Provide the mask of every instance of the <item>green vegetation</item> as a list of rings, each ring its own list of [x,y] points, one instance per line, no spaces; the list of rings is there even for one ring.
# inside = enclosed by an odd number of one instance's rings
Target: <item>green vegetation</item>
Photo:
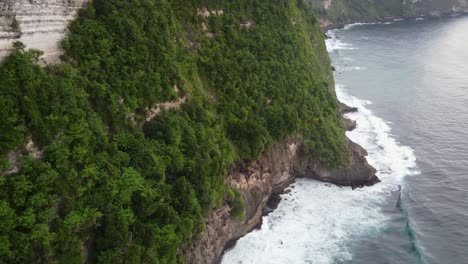
[[[18,32],[20,30],[19,23],[15,17],[13,17],[10,25],[12,31]]]
[[[273,2],[236,0],[191,2],[172,0],[95,0],[81,11],[78,19],[70,25],[70,33],[62,43],[65,51],[62,64],[43,67],[37,65],[41,53],[33,50],[26,51],[23,44],[17,42],[11,55],[4,60],[0,69],[0,171],[6,171],[12,166],[9,155],[22,153],[20,172],[0,177],[0,263],[167,263],[184,262],[177,250],[188,246],[203,229],[203,215],[225,202],[231,205],[234,217],[243,218],[243,203],[240,193],[230,189],[224,182],[228,167],[234,162],[255,159],[272,144],[295,135],[304,139],[303,152],[331,167],[346,163],[348,154],[336,100],[331,89],[332,79],[322,34],[312,13],[301,0],[282,0]],[[171,101],[186,95],[187,101],[177,110],[164,111],[148,122],[144,122],[147,110],[159,102]],[[41,159],[34,159],[24,147],[30,139],[43,151]],[[203,6],[211,10],[223,9],[223,15],[197,16],[197,10]],[[250,27],[240,25],[250,20],[256,23]]]
[[[243,220],[244,218],[244,202],[242,197],[240,193],[236,190],[229,190],[228,193],[227,201],[232,209],[232,216],[239,220]]]

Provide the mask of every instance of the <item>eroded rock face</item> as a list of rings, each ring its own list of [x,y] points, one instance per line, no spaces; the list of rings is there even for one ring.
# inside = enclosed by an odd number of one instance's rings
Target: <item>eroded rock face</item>
[[[346,186],[357,187],[375,184],[380,181],[375,175],[376,171],[367,162],[365,157],[367,153],[363,148],[348,139],[348,143],[352,154],[352,161],[346,166],[332,170],[327,169],[321,166],[311,157],[303,157],[298,154],[298,148],[301,143],[300,139],[294,138],[283,143],[275,145],[258,160],[243,164],[238,164],[231,169],[228,176],[228,184],[240,192],[244,200],[244,207],[245,218],[242,222],[231,217],[231,208],[226,204],[211,213],[206,220],[206,228],[199,240],[195,241],[191,247],[184,251],[187,263],[218,263],[224,250],[235,241],[252,230],[261,222],[262,212],[272,194],[281,193],[287,186],[293,182],[295,177],[307,177]]]
[[[217,263],[220,259],[225,248],[234,241],[243,236],[252,230],[260,223],[262,215],[262,211],[274,191],[280,191],[292,182],[294,178],[292,170],[296,156],[296,143],[294,139],[290,141],[276,145],[263,155],[261,159],[244,164],[237,164],[230,169],[227,179],[228,184],[240,192],[244,200],[244,220],[240,221],[231,217],[231,208],[226,204],[212,212],[207,218],[205,223],[206,227],[199,240],[195,241],[190,248],[185,251],[186,259],[187,263]]]
[[[356,121],[350,119],[345,117],[343,117],[342,120],[344,126],[346,131],[350,131],[354,130],[357,126],[357,125]]]
[[[11,51],[14,41],[20,41],[24,43],[28,49],[36,49],[44,51],[44,60],[49,63],[57,62],[61,53],[58,43],[65,35],[68,23],[75,18],[78,9],[82,7],[87,0],[0,0],[0,61]]]
[[[349,113],[353,113],[358,111],[358,108],[349,106],[345,104],[340,102],[339,107],[340,105],[340,111],[342,115]]]
[[[348,139],[348,144],[352,156],[352,160],[350,164],[331,170],[316,163],[312,157],[300,160],[300,162],[296,176],[301,177],[306,177],[336,184],[342,186],[350,186],[354,188],[366,186],[370,186],[381,181],[376,176],[376,170],[368,164],[366,159],[367,151],[357,144]]]

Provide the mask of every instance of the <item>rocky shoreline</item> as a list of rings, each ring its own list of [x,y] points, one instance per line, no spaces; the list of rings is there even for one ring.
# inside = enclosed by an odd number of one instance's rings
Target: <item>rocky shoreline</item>
[[[368,164],[366,159],[367,151],[357,144],[348,139],[349,148],[351,152],[352,160],[348,166],[343,167],[332,170],[319,165],[312,157],[302,157],[296,152],[301,143],[300,138],[295,137],[281,144],[277,144],[264,154],[260,160],[233,167],[229,173],[228,178],[229,185],[240,191],[245,203],[245,219],[241,221],[231,218],[229,205],[225,204],[211,213],[206,220],[206,228],[197,241],[184,251],[187,263],[219,263],[224,252],[234,246],[239,239],[256,228],[261,226],[262,216],[273,211],[281,200],[280,196],[289,185],[294,182],[295,178],[305,177],[341,186],[356,188],[373,185],[381,181],[376,176],[376,170]],[[467,12],[435,12],[426,14],[422,14],[411,17],[391,16],[383,18],[347,21],[343,23],[330,23],[321,26],[324,31],[341,28],[354,23],[382,23],[393,22],[397,20],[407,20],[422,17],[438,18],[464,14]],[[340,103],[340,111],[343,116],[342,121],[346,131],[351,131],[357,127],[356,121],[345,118],[345,114],[358,111],[357,108]]]
[[[185,255],[187,263],[219,263],[225,250],[234,246],[238,239],[260,226],[262,217],[266,213],[271,212],[280,201],[279,196],[296,178],[303,177],[314,179],[342,186],[348,186],[354,189],[359,187],[370,186],[380,181],[375,174],[376,170],[368,164],[366,159],[367,153],[363,148],[348,139],[348,143],[352,158],[349,165],[330,170],[318,164],[313,157],[303,157],[298,152],[301,140],[298,136],[275,145],[258,160],[243,164],[237,164],[230,169],[227,179],[229,185],[239,191],[244,200],[244,220],[238,220],[231,217],[231,209],[227,203],[212,212],[206,219],[204,232],[200,236],[191,246],[181,252]],[[358,110],[357,109],[341,104],[341,112],[346,113]],[[268,203],[270,207],[265,211]]]
[[[464,10],[462,11],[458,11],[436,12],[431,12],[426,14],[422,14],[413,16],[392,16],[376,18],[362,19],[350,20],[338,23],[335,23],[329,20],[325,19],[321,19],[320,24],[321,27],[324,32],[335,29],[339,29],[343,28],[348,25],[358,23],[383,23],[394,22],[400,20],[410,20],[420,18],[441,18],[454,16],[468,14],[468,10]]]
[[[227,203],[212,212],[206,219],[206,229],[193,244],[182,252],[186,257],[186,263],[219,263],[224,252],[234,246],[239,239],[256,228],[261,226],[262,216],[273,211],[281,200],[280,196],[289,185],[294,182],[295,178],[305,177],[341,186],[356,188],[373,185],[381,181],[376,177],[376,170],[368,164],[366,159],[367,151],[357,144],[348,139],[348,143],[352,158],[350,163],[346,166],[331,170],[318,164],[313,157],[303,157],[298,154],[298,148],[301,144],[301,138],[293,137],[285,142],[275,145],[258,160],[243,164],[239,164],[232,167],[228,174],[227,181],[230,186],[240,192],[244,200],[244,220],[239,220],[232,218],[230,213],[231,209]],[[430,17],[435,18],[446,17],[466,13],[466,11],[457,12],[452,11],[448,12],[433,12],[426,14],[419,14],[412,17],[391,16],[382,18],[368,19],[356,21],[346,21],[342,23],[332,23],[320,24],[325,32],[332,29],[342,28],[349,24],[356,23],[384,23],[402,19],[415,19],[419,17]],[[343,124],[346,130],[350,131],[356,128],[356,122],[345,117],[345,114],[358,111],[357,108],[340,103]]]

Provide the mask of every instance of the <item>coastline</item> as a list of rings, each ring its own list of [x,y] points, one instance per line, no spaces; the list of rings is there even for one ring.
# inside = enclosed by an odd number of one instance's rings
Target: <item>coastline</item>
[[[344,182],[338,182],[333,179],[328,180],[324,179],[316,178],[312,175],[308,174],[299,174],[295,175],[293,174],[288,178],[276,184],[273,188],[272,192],[264,204],[258,209],[261,209],[261,216],[257,223],[247,233],[240,237],[228,241],[224,247],[223,252],[215,262],[216,263],[220,263],[224,254],[231,249],[234,248],[240,238],[249,233],[262,227],[263,221],[263,217],[267,216],[275,211],[282,200],[281,196],[291,192],[290,188],[294,188],[293,184],[296,182],[296,179],[307,178],[325,183],[328,186],[334,185],[343,188],[350,187],[352,190],[360,188],[369,187],[380,182],[380,179],[377,177],[366,180],[356,180],[348,183]],[[360,164],[367,164],[366,156],[369,154],[367,152],[363,147],[347,138],[349,146],[352,150],[352,155],[357,157]],[[344,124],[348,121],[353,123],[353,127],[344,127],[347,132],[354,130],[356,127],[356,121],[350,119],[344,116],[350,113],[355,113],[360,110],[356,107],[352,107],[340,102],[340,109]],[[365,166],[364,173],[366,169],[375,175],[376,171],[372,166]]]
[[[60,67],[53,66],[61,53],[40,45],[45,52],[40,59],[19,43],[3,67],[4,83],[12,89],[6,90],[5,118],[5,152],[0,163],[4,191],[5,245],[1,263],[76,259],[82,262],[115,261],[201,263],[380,263],[466,262],[464,216],[468,216],[468,204],[464,204],[464,168],[468,168],[465,149],[468,92],[465,88],[468,56],[468,0],[393,0],[383,3],[378,0],[299,0],[255,5],[177,2],[155,5],[111,3],[91,6],[76,20],[76,9],[57,13],[52,1],[4,0],[8,15],[0,25],[6,28],[5,42],[26,34],[25,47],[48,38],[55,50],[55,37],[67,35],[62,46],[70,53]],[[300,6],[312,1],[319,2],[323,12],[315,13]],[[127,78],[124,73],[140,64],[148,67]],[[133,120],[148,120],[144,129]],[[70,30],[57,29],[70,20]],[[42,244],[35,241],[38,234],[45,239]],[[41,14],[31,11],[40,3]],[[116,29],[114,19],[124,26]],[[329,168],[322,164],[340,164]]]
[[[309,178],[332,184],[339,187],[348,186],[353,189],[358,187],[371,186],[381,181],[376,177],[372,179],[347,181],[337,180],[336,175],[341,173],[327,170],[323,168],[318,168],[312,159],[301,159],[292,154],[301,140],[295,137],[282,144],[275,146],[258,161],[254,161],[243,166],[245,168],[234,168],[228,177],[230,186],[239,190],[245,200],[245,220],[241,221],[235,220],[230,217],[230,208],[226,205],[212,213],[206,221],[208,231],[203,233],[201,239],[193,246],[184,251],[187,257],[187,263],[220,263],[225,253],[234,247],[241,238],[262,226],[262,216],[274,212],[287,188],[298,178]],[[424,15],[411,17],[387,17],[383,18],[352,21],[348,23],[333,24],[321,28],[326,32],[330,30],[343,28],[351,24],[378,23],[389,23],[401,20],[410,20],[424,17],[439,18],[465,14],[465,12],[448,12],[435,16]],[[344,115],[356,112],[357,108],[341,104],[341,111],[346,132],[356,129],[356,124]],[[353,150],[353,154],[357,159],[357,163],[368,165],[366,160],[367,150],[350,140],[350,146]],[[366,167],[364,171],[371,171],[375,175],[376,171]],[[270,202],[267,212],[264,210]]]
[[[382,131],[378,131],[384,134],[385,140],[390,140],[384,143],[386,144],[390,144],[390,151],[389,156],[393,156],[395,154],[394,151],[401,152],[406,167],[410,169],[414,167],[414,162],[415,158],[411,150],[403,146],[398,146],[398,143],[392,138],[389,135],[390,128],[388,128],[383,120],[377,117],[373,116],[371,112],[365,106],[365,104],[350,101],[348,96],[345,101],[341,105],[341,112],[343,117],[343,121],[348,132],[355,130],[356,128],[356,123],[349,123],[346,125],[347,120],[354,122],[356,121],[355,117],[364,115],[366,119],[372,116],[372,119],[364,120],[367,122],[361,123],[358,122],[360,127],[356,133],[352,132],[352,134],[356,134],[362,134],[362,132],[367,130],[368,122],[378,122],[378,127],[383,129]],[[268,216],[265,223],[265,228],[255,230],[256,225],[252,230],[253,232],[247,235],[238,246],[234,247],[239,241],[243,237],[240,237],[230,242],[225,248],[222,255],[220,257],[215,263],[219,263],[223,258],[226,254],[227,260],[226,258],[227,263],[232,263],[229,261],[235,261],[248,258],[256,259],[261,262],[261,257],[256,258],[252,247],[255,246],[254,242],[258,243],[261,241],[270,241],[269,237],[270,238],[277,237],[283,241],[283,235],[287,236],[286,233],[282,234],[281,232],[277,234],[277,231],[273,231],[271,225],[275,223],[271,223],[271,219],[277,219],[273,221],[278,221],[278,214],[286,217],[290,214],[295,215],[295,213],[291,212],[288,214],[284,215],[284,203],[281,209],[272,208],[267,214],[271,213],[273,215],[272,217]],[[379,200],[378,194],[384,193],[388,191],[397,191],[401,190],[401,186],[399,183],[400,179],[399,171],[394,171],[395,174],[386,172],[386,168],[389,168],[387,163],[389,160],[387,155],[383,154],[383,160],[376,160],[376,158],[379,158],[379,153],[375,153],[375,149],[372,149],[373,145],[369,150],[373,152],[370,158],[371,163],[374,167],[374,163],[377,162],[377,168],[384,178],[382,179],[383,183],[377,186],[356,191],[348,191],[349,189],[345,188],[341,188],[341,185],[333,181],[331,186],[328,183],[322,184],[322,188],[329,189],[341,189],[340,193],[344,193],[348,195],[351,200],[356,199],[363,202],[367,199],[372,201],[377,200]],[[355,208],[359,211],[363,210],[362,214],[364,218],[362,219],[358,217],[355,219],[361,219],[361,221],[368,221],[370,222],[369,226],[374,226],[381,223],[384,219],[381,219],[379,215],[372,215],[370,220],[365,219],[368,217],[366,212],[373,211],[375,205],[371,201],[369,204],[360,208]],[[291,202],[289,198],[290,192],[295,192],[295,189],[286,189],[286,192],[277,193],[276,195],[272,194],[269,201],[274,200],[273,207],[277,206],[281,200],[281,194],[284,194],[286,204],[290,204]],[[369,148],[368,144],[361,142],[362,146],[355,144],[365,152],[365,156],[367,156],[367,151],[363,147]],[[341,98],[343,98],[343,93],[342,89],[337,88],[337,93],[339,89],[339,98],[341,103]],[[379,145],[379,151],[385,151],[385,147]],[[394,22],[396,18],[390,19],[384,22]],[[356,195],[364,194],[365,193],[364,197],[357,198]],[[312,187],[312,189],[307,189],[306,193],[307,192],[314,192]],[[388,176],[397,176],[399,177],[389,179]],[[328,181],[321,179],[317,179],[323,182],[327,182]],[[300,220],[299,216],[297,214],[295,219]],[[290,238],[290,240],[285,241],[294,241],[295,238]],[[273,241],[269,242],[267,246],[274,242],[274,238]],[[349,24],[343,24],[341,28],[346,26]],[[359,113],[362,106],[363,113]],[[259,245],[261,251],[264,246]],[[368,22],[371,23],[378,23],[378,21]],[[349,252],[344,252],[343,255],[349,254]],[[353,107],[348,106],[344,104],[347,103]],[[352,96],[350,96],[354,99],[360,100]],[[340,208],[347,205],[342,204]],[[319,212],[323,209],[317,208]],[[296,229],[300,228],[300,225],[295,228]],[[287,228],[289,230],[287,226],[283,231],[284,232]],[[376,144],[380,144],[384,142],[379,142]],[[296,184],[295,182],[292,186],[294,187]],[[371,205],[372,209],[367,207]],[[341,209],[346,211],[345,207]],[[283,246],[283,242],[281,242],[281,247]],[[280,211],[277,215],[276,211]],[[320,237],[319,239],[313,239],[320,241]],[[363,130],[362,126],[366,127]],[[342,197],[342,194],[337,195]],[[265,256],[268,257],[275,257],[273,256]],[[370,185],[376,184],[375,183],[369,184]],[[367,187],[369,185],[363,184]],[[280,223],[275,225],[282,225]],[[318,244],[319,248],[322,246]],[[401,175],[407,174],[406,172]],[[299,185],[301,182],[299,179]],[[394,190],[395,187],[398,190]],[[355,138],[355,135],[354,136],[351,138]],[[354,209],[350,209],[351,211]],[[355,222],[359,222],[359,220]],[[364,226],[367,224],[363,224]],[[275,247],[274,245],[271,246]]]
[[[373,175],[365,179],[339,181],[334,177],[341,172],[333,171],[319,167],[312,158],[302,159],[297,154],[297,147],[300,143],[300,138],[295,137],[274,146],[262,156],[259,160],[244,164],[239,167],[235,166],[229,171],[227,180],[229,185],[240,192],[244,200],[245,206],[245,219],[241,221],[232,218],[230,214],[231,208],[225,203],[209,215],[206,220],[206,229],[195,243],[187,249],[181,250],[186,257],[186,263],[221,263],[226,252],[233,248],[241,238],[262,226],[262,217],[275,211],[281,200],[281,195],[285,194],[285,190],[299,178],[309,178],[340,187],[360,188],[373,185],[381,181],[376,175],[376,170],[368,164],[366,157],[368,153],[364,148],[348,139],[348,143],[352,152],[352,156],[355,164],[363,165],[363,169],[351,176],[360,178],[360,173]],[[360,111],[357,107],[347,105],[339,101],[341,114],[345,131],[349,132],[356,128],[356,122],[344,115]],[[325,31],[344,27],[349,24],[337,24]],[[397,18],[389,18],[385,21],[393,21]],[[265,211],[268,204],[272,205]]]
[[[310,178],[334,185],[339,187],[348,186],[352,189],[367,186],[372,186],[381,180],[377,178],[372,180],[337,181],[335,177],[339,173],[316,167],[313,159],[299,159],[292,154],[301,140],[295,137],[281,145],[273,147],[259,162],[255,161],[241,169],[237,168],[233,170],[244,171],[248,171],[245,175],[241,172],[241,176],[230,173],[229,184],[240,191],[244,199],[246,216],[244,221],[233,220],[229,214],[230,208],[226,205],[209,216],[207,223],[208,232],[204,232],[201,239],[184,252],[187,256],[187,263],[220,263],[225,253],[234,248],[240,239],[251,232],[262,227],[262,216],[274,212],[287,188],[299,178]],[[466,14],[463,12],[450,12],[435,16],[391,17],[352,21],[348,23],[333,24],[321,28],[326,32],[330,30],[344,28],[349,25],[371,23],[389,23],[401,20],[410,20],[424,17],[439,18]],[[340,107],[345,129],[349,132],[356,128],[356,122],[346,116],[360,111],[354,106],[350,107],[341,102]],[[358,160],[357,163],[368,165],[366,157],[368,153],[364,148],[350,140],[350,143]],[[270,202],[267,213],[265,209]],[[240,177],[242,184],[237,181]],[[376,171],[371,172],[375,175]]]
[[[368,230],[381,231],[388,219],[380,210],[387,200],[388,193],[398,193],[401,189],[403,177],[412,174],[415,164],[415,157],[411,148],[399,144],[391,135],[391,128],[386,125],[386,121],[376,116],[366,107],[367,101],[362,100],[347,93],[343,86],[338,84],[337,89],[338,98],[351,105],[359,106],[359,111],[346,114],[351,118],[358,121],[358,127],[347,135],[369,151],[368,162],[378,170],[377,174],[382,182],[373,186],[354,190],[323,182],[298,179],[281,195],[283,199],[278,208],[262,219],[263,224],[261,229],[254,230],[238,240],[236,246],[223,254],[222,263],[237,263],[244,261],[251,263],[269,263],[272,258],[278,263],[299,263],[308,262],[333,263],[337,259],[344,261],[351,261],[353,257],[351,246],[356,237],[367,234]]]
[[[450,17],[464,15],[468,15],[468,10],[462,11],[452,11],[423,14],[412,16],[390,16],[378,18],[360,19],[346,20],[348,21],[336,23],[326,19],[321,19],[321,27],[324,33],[326,33],[330,30],[341,29],[351,25],[358,24],[367,24],[386,23],[390,23],[402,20],[414,20],[419,18],[426,19],[437,19]]]
[[[258,160],[232,167],[228,173],[227,182],[233,188],[239,191],[244,200],[244,220],[235,219],[230,215],[231,209],[227,203],[212,212],[206,219],[206,229],[192,246],[182,251],[186,256],[186,263],[220,263],[225,253],[236,245],[239,239],[262,226],[262,217],[274,211],[281,200],[280,197],[295,180],[301,178],[308,178],[335,185],[340,188],[347,187],[354,189],[373,185],[381,181],[376,175],[376,170],[368,164],[366,158],[368,154],[366,150],[348,138],[348,142],[352,158],[351,164],[330,170],[321,166],[311,157],[304,157],[298,154],[298,147],[301,142],[301,137],[294,137],[284,142],[276,144]],[[351,107],[345,107],[342,104],[341,113],[354,112],[358,109]]]

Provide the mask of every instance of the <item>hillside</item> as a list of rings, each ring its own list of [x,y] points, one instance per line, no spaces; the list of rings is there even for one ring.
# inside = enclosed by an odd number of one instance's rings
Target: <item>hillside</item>
[[[0,206],[0,263],[175,263],[185,261],[184,252],[198,239],[206,236],[206,219],[218,208],[226,208],[231,220],[242,225],[250,221],[248,210],[258,209],[249,202],[248,192],[240,192],[239,178],[227,180],[228,170],[248,167],[276,145],[294,138],[294,155],[305,157],[308,174],[334,182],[335,177],[324,169],[341,170],[338,183],[354,185],[347,171],[356,159],[363,163],[364,150],[349,149],[333,87],[333,79],[321,29],[312,12],[302,0],[258,1],[198,1],[136,0],[130,1],[96,0],[84,6],[69,27],[68,34],[60,44],[64,51],[61,64],[45,65],[41,61],[42,51],[28,49],[27,43],[15,42],[0,67]],[[10,16],[12,31],[25,26],[24,21]],[[375,175],[358,183],[375,182]],[[271,185],[264,199],[271,195]]]

